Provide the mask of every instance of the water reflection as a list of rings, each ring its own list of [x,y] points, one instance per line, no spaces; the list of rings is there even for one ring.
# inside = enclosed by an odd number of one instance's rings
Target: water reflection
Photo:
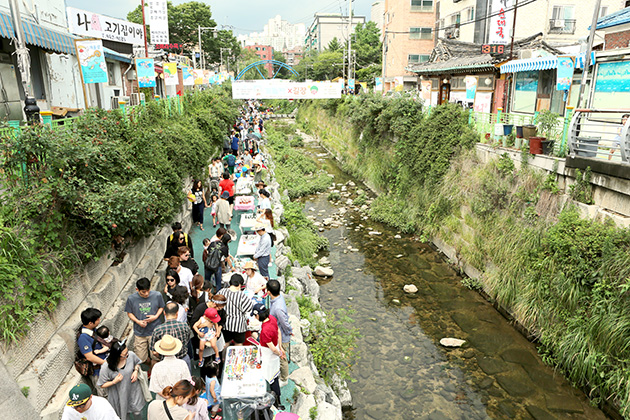
[[[335,273],[333,279],[320,281],[323,308],[352,308],[361,334],[359,341],[362,356],[353,370],[354,382],[349,384],[354,399],[354,409],[345,415],[347,419],[553,419],[606,419],[602,412],[591,407],[582,392],[571,387],[563,377],[541,362],[534,346],[520,334],[480,295],[465,288],[457,275],[434,250],[410,237],[394,238],[399,232],[363,218],[358,212],[348,211],[343,226],[322,232],[332,243],[328,255]],[[307,200],[307,207],[314,207],[318,220],[328,217],[344,204],[333,206],[325,193]],[[334,182],[344,184],[350,179],[332,159],[319,159],[320,164],[335,177]],[[439,346],[439,339],[451,337],[467,340],[463,348],[449,349]],[[403,292],[404,284],[414,284],[419,291],[412,295]],[[315,156],[324,150],[311,146],[307,151]],[[369,228],[379,231],[382,235],[369,235]],[[357,248],[358,252],[350,252],[349,248]]]

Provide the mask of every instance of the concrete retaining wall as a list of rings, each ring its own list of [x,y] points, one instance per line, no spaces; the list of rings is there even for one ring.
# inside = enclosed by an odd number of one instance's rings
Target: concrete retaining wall
[[[170,226],[165,226],[128,248],[123,262],[112,267],[114,255],[110,253],[87,265],[82,272],[70,280],[63,293],[65,298],[52,313],[42,313],[35,318],[28,333],[21,341],[2,350],[0,368],[6,365],[6,374],[0,369],[0,378],[9,380],[9,393],[2,393],[4,399],[0,404],[18,407],[22,404],[19,415],[5,418],[58,420],[61,416],[69,390],[83,379],[73,368],[76,345],[76,331],[81,324],[80,313],[88,307],[95,307],[103,311],[102,323],[110,328],[114,336],[122,337],[131,324],[124,310],[126,299],[135,289],[135,281],[142,277],[153,278],[156,271],[161,264],[167,238],[171,231]],[[189,206],[186,202],[178,216],[187,231],[190,227]],[[24,398],[18,390],[23,387],[28,387],[28,397]]]

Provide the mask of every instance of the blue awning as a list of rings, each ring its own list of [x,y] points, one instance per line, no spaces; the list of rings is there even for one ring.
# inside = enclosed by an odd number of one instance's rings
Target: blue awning
[[[500,73],[514,73],[528,71],[556,69],[558,64],[557,56],[550,56],[525,59],[512,60],[500,66]],[[585,59],[584,54],[579,54],[576,58],[576,68],[580,69],[584,67],[584,63]]]
[[[74,44],[74,37],[69,34],[56,31],[52,29],[46,28],[24,17],[22,19],[22,28],[24,32],[26,44],[38,46],[43,49],[66,54],[76,54]],[[7,13],[0,12],[0,36],[9,39],[15,37],[15,33],[11,17]]]
[[[114,60],[127,63],[131,63],[131,56],[112,50],[106,47],[103,47],[105,58],[113,59]]]

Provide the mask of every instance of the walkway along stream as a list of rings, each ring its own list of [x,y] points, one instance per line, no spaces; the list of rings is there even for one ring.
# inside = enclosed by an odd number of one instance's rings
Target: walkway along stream
[[[583,392],[571,386],[561,375],[543,363],[534,346],[482,297],[462,284],[462,280],[430,246],[388,227],[369,220],[365,211],[371,199],[366,187],[343,172],[337,162],[309,136],[300,133],[307,141],[304,151],[335,178],[329,191],[303,199],[306,213],[320,226],[321,234],[330,239],[330,250],[324,254],[330,261],[335,276],[320,279],[322,309],[346,308],[354,310],[353,316],[360,331],[360,359],[353,369],[354,382],[349,384],[354,404],[353,410],[345,414],[346,419],[538,419],[605,419],[606,415],[591,406]],[[467,340],[463,347],[452,349],[442,347],[438,342],[445,336]],[[350,201],[358,196],[362,189],[368,195],[368,204],[361,209]],[[402,291],[405,284],[414,284],[419,291],[411,295]],[[337,192],[341,199],[329,202],[328,194]]]

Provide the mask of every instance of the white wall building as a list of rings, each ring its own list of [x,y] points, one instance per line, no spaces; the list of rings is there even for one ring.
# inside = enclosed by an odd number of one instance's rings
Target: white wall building
[[[308,29],[305,39],[305,51],[315,50],[320,51],[326,49],[333,38],[337,38],[340,44],[344,45],[348,41],[349,21],[349,17],[336,13],[316,13],[313,22]],[[352,16],[352,23],[350,33],[353,33],[358,24],[365,24],[366,20],[364,16],[355,16]]]
[[[260,45],[268,45],[273,47],[274,51],[287,51],[303,45],[306,28],[304,23],[292,24],[287,21],[282,19],[280,15],[270,19],[264,27],[262,32],[258,33],[253,33],[246,35],[240,35],[236,38],[243,46]]]
[[[377,1],[372,4],[371,9],[371,13],[370,20],[375,23],[379,30],[381,31],[381,35],[383,36],[385,20],[385,0],[380,0],[382,1]]]

